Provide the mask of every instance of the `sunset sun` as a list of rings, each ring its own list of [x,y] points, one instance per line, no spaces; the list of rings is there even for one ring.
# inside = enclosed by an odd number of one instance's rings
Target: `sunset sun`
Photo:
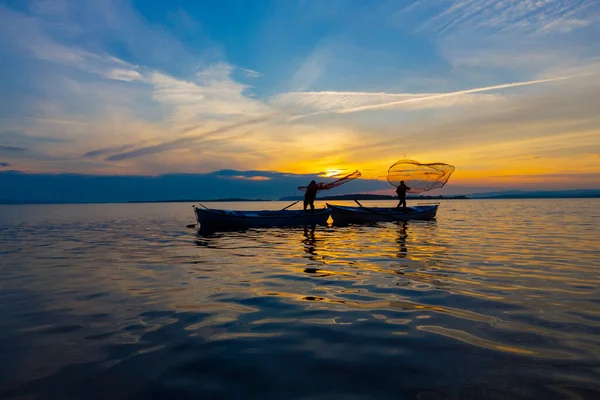
[[[326,177],[336,177],[341,174],[345,170],[334,168],[327,168],[324,173],[321,174],[321,176]]]

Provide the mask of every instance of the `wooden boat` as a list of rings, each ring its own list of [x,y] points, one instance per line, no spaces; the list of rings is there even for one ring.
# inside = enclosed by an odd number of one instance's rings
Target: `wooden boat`
[[[286,226],[306,226],[326,224],[331,212],[331,208],[317,209],[313,211],[293,210],[279,210],[275,211],[271,210],[253,211],[225,210],[204,208],[193,206],[196,219],[202,228],[213,227],[263,227]]]
[[[368,222],[391,221],[426,220],[431,220],[435,218],[437,211],[438,205],[424,205],[408,207],[405,211],[401,208],[392,207],[388,208],[382,207],[352,207],[327,204],[330,209],[334,224],[359,223]]]

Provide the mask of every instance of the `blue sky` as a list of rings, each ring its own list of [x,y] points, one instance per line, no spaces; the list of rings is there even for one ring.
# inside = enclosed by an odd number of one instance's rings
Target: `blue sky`
[[[260,170],[310,174],[326,170],[361,170],[367,179],[384,179],[388,166],[404,156],[426,162],[447,162],[458,168],[450,184],[491,188],[524,188],[543,189],[600,187],[600,26],[600,3],[596,0],[310,1],[243,1],[1,0],[0,9],[0,89],[0,171],[12,169],[33,173],[74,173],[112,175],[156,175],[170,173],[208,173],[220,169]]]

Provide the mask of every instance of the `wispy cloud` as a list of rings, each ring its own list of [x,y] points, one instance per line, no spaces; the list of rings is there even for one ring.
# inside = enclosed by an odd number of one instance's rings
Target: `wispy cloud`
[[[259,78],[263,76],[261,73],[250,69],[243,69],[243,71],[246,77],[253,78]]]
[[[149,80],[154,87],[153,99],[177,107],[178,117],[186,119],[209,115],[243,115],[247,116],[258,115],[268,111],[268,107],[256,100],[250,98],[243,93],[248,87],[233,80],[230,75],[233,68],[224,62],[211,66],[198,72],[194,80],[181,80],[155,71],[149,75]]]
[[[578,28],[586,27],[600,20],[600,4],[595,0],[501,0],[484,0],[478,1],[460,0],[436,2],[416,2],[412,8],[397,15],[406,17],[407,11],[413,12],[426,10],[435,15],[421,26],[420,31],[433,31],[439,33],[459,32],[490,31],[510,32],[519,31],[526,33],[544,34],[558,32],[568,32]]]
[[[110,161],[117,161],[145,156],[146,155],[160,153],[166,151],[188,146],[195,142],[204,141],[220,134],[227,133],[240,128],[257,124],[268,120],[271,116],[263,116],[258,118],[224,126],[201,134],[190,137],[184,137],[154,145],[141,147],[134,150],[116,154],[106,158]],[[237,137],[217,138],[217,140],[224,140],[238,138]]]
[[[91,73],[110,77],[111,74],[123,76],[123,71],[132,71],[135,67],[130,64],[111,55],[89,51],[76,47],[62,44],[46,32],[48,22],[16,12],[4,7],[0,6],[0,19],[3,23],[3,29],[25,53],[37,59],[59,63]]]
[[[324,99],[318,99],[320,93],[307,93],[308,100],[318,98],[310,104],[317,105],[321,105],[326,109],[312,113],[294,116],[294,119],[318,115],[328,113],[345,114],[370,110],[403,106],[415,103],[419,103],[428,104],[428,106],[444,104],[440,100],[448,98],[459,97],[484,92],[557,82],[590,76],[600,74],[600,72],[577,75],[557,77],[545,79],[541,79],[523,82],[517,82],[491,86],[456,91],[447,93],[414,95],[416,94],[407,94],[389,95],[375,94],[367,95],[363,93],[356,97],[360,101],[370,97],[379,97],[379,101],[375,101],[372,104],[349,106],[348,98],[353,98],[356,94],[346,94],[340,93],[334,94],[333,99],[322,101]],[[463,98],[472,103],[477,99]],[[389,101],[394,97],[398,97],[400,99]],[[325,92],[325,97],[333,94]],[[291,96],[300,96],[296,93]],[[455,105],[457,102],[449,103]]]
[[[421,102],[433,100],[438,100],[442,98],[458,96],[490,91],[520,87],[525,86],[556,82],[573,79],[597,74],[584,74],[580,75],[559,77],[522,82],[517,82],[492,86],[469,89],[447,93],[437,94],[416,98],[406,99],[379,104],[344,109],[337,112],[344,113],[363,111],[371,109],[387,107],[416,102]]]
[[[397,108],[437,108],[470,105],[477,103],[503,100],[497,95],[469,95],[441,96],[445,93],[408,93],[344,92],[324,91],[322,92],[293,92],[280,94],[270,100],[270,104],[284,110],[297,111],[313,111],[317,110],[323,112],[340,113],[365,107],[384,107],[388,104]]]
[[[0,141],[6,144],[17,145],[29,145],[37,143],[64,143],[69,141],[63,138],[43,136],[39,136],[31,135],[17,131],[10,130],[6,131],[0,131]]]
[[[240,175],[230,176],[231,179],[235,179],[253,181],[267,181],[271,180],[271,178],[266,176],[259,175],[249,176]]]
[[[117,153],[132,149],[140,145],[133,144],[129,144],[124,146],[108,147],[89,151],[83,154],[83,157],[88,157],[93,158],[103,156],[109,154]]]
[[[10,146],[0,145],[0,152],[6,152],[10,153],[19,152],[23,152],[28,150],[27,148],[15,146]]]
[[[142,75],[137,71],[129,69],[122,69],[116,68],[118,69],[113,69],[108,72],[106,76],[111,79],[126,81],[137,81],[142,80]]]

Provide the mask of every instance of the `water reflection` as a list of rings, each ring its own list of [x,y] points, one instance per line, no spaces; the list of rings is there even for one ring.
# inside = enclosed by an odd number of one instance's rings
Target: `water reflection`
[[[212,226],[200,225],[196,227],[196,232],[198,236],[207,237],[214,237],[220,234],[233,233],[235,232],[240,233],[248,232],[252,228],[242,227],[237,227],[233,226],[229,227],[225,226]]]
[[[398,223],[398,234],[397,243],[399,244],[400,248],[398,255],[399,258],[406,258],[407,256],[408,250],[406,245],[407,237],[408,237],[407,230],[407,222],[402,221]]]
[[[304,248],[308,258],[313,261],[316,261],[316,255],[317,257],[316,249],[316,245],[317,241],[315,237],[315,231],[316,227],[314,226],[303,226],[304,235],[304,239],[302,241],[303,245],[304,243]]]
[[[7,387],[20,387],[14,398],[86,398],[86,383],[97,382],[101,373],[108,398],[125,375],[134,377],[147,394],[159,397],[195,397],[230,398],[246,393],[261,398],[259,387],[271,387],[271,398],[290,398],[290,387],[301,392],[295,398],[314,398],[316,389],[301,382],[323,381],[318,390],[323,397],[341,397],[351,392],[367,399],[376,387],[382,398],[427,396],[438,393],[440,398],[495,396],[522,398],[579,398],[594,398],[600,388],[600,276],[597,202],[569,201],[561,205],[561,219],[551,214],[556,208],[556,201],[547,202],[447,202],[441,208],[437,221],[393,223],[339,227],[307,227],[195,232],[184,228],[190,217],[163,205],[142,206],[143,215],[122,205],[98,215],[93,206],[64,221],[37,220],[24,211],[28,221],[1,226],[11,250],[0,255],[3,269],[0,278],[0,377],[0,399],[5,397]],[[49,391],[83,381],[71,396],[39,389],[45,384]]]

